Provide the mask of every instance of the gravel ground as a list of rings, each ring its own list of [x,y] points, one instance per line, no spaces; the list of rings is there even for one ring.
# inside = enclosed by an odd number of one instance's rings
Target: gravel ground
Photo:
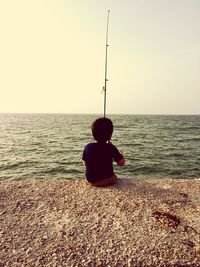
[[[154,179],[120,179],[116,185],[104,188],[96,188],[89,185],[83,180],[42,180],[0,181],[0,266],[65,266],[69,267],[74,266],[118,266],[200,266],[200,179],[190,180],[184,179],[178,180],[164,179],[160,180]]]

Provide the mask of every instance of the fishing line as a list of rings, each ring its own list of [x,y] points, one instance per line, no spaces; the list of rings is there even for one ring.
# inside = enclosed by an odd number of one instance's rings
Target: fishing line
[[[106,116],[106,103],[107,97],[106,99],[107,95],[106,97],[107,89],[107,80],[108,82],[107,75],[107,68],[108,58],[107,60],[108,54],[108,34],[109,24],[109,20],[110,10],[108,10],[107,16],[107,20],[106,35],[106,44],[105,59],[105,81],[103,89],[104,95],[104,119]]]

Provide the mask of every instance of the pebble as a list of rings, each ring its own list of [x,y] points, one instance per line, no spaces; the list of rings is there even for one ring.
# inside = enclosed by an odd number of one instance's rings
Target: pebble
[[[97,261],[96,259],[96,266],[98,267],[102,265],[102,261],[98,259]]]
[[[200,245],[198,245],[194,247],[195,251],[200,254]]]
[[[6,210],[5,210],[1,212],[0,211],[0,216],[6,213]]]

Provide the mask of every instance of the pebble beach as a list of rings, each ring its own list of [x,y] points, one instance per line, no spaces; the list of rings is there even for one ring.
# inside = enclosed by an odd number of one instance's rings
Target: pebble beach
[[[184,266],[200,266],[200,179],[119,179],[116,185],[100,188],[90,186],[82,179],[47,179],[43,180],[29,179],[16,181],[6,180],[0,182],[0,266],[65,266],[69,267],[82,266]]]

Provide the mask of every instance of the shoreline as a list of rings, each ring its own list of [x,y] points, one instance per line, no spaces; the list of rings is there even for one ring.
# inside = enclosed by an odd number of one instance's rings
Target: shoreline
[[[114,266],[200,266],[200,179],[123,179],[118,180],[117,184],[109,187],[99,188],[90,186],[82,179],[47,179],[43,180],[31,179],[15,181],[8,180],[0,181],[0,266]]]

